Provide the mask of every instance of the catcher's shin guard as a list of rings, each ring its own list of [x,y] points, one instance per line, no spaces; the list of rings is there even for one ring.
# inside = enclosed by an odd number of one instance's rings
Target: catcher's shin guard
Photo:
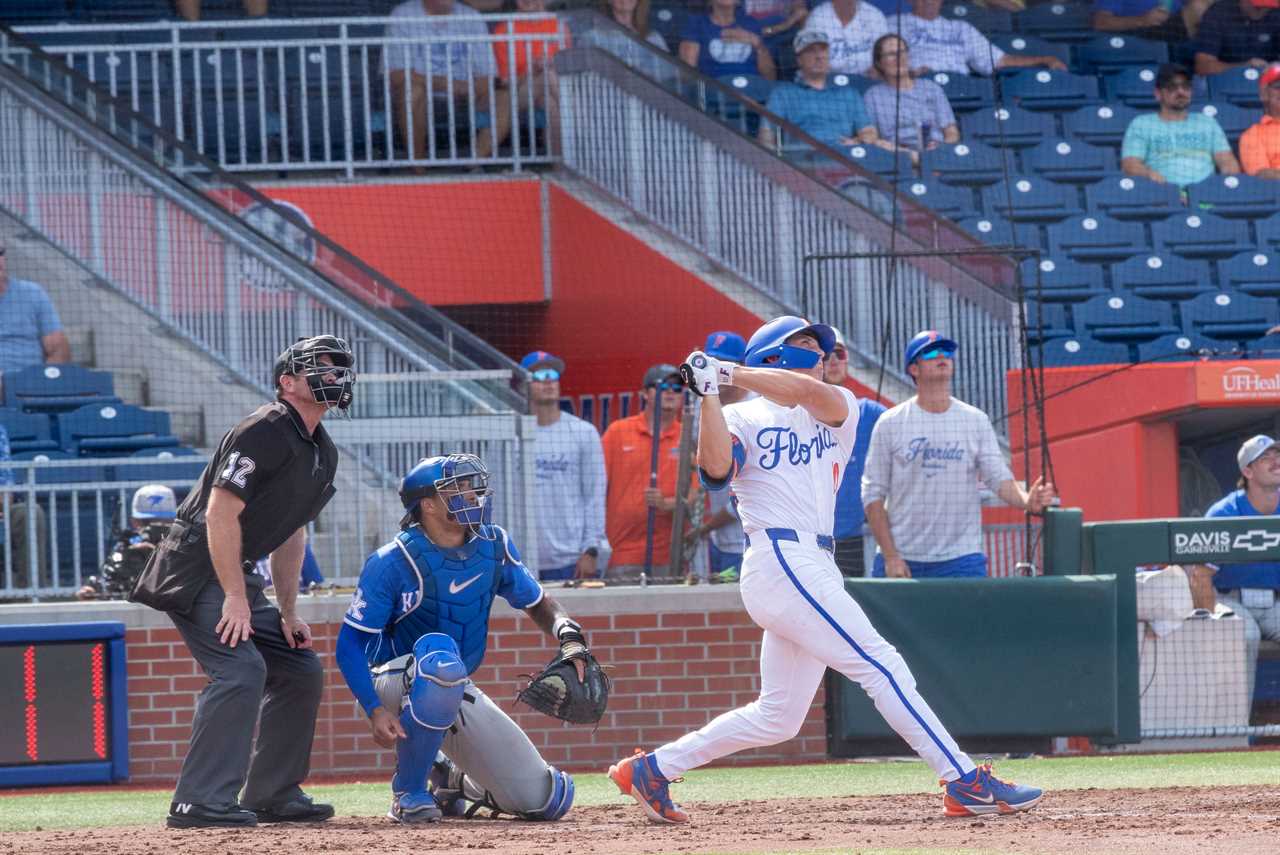
[[[569,810],[572,805],[575,789],[572,777],[567,773],[560,771],[553,766],[549,766],[548,770],[552,779],[552,788],[547,804],[539,810],[525,814],[523,818],[533,820],[554,821],[563,817]]]
[[[442,633],[428,633],[420,637],[414,644],[413,681],[408,693],[405,709],[419,728],[446,729],[455,721],[467,681],[467,672],[452,638]],[[434,758],[435,748],[426,762]]]
[[[401,723],[407,735],[397,743],[397,768],[392,780],[392,788],[395,798],[391,814],[392,818],[402,822],[418,822],[439,820],[441,811],[434,797],[427,789],[427,779],[445,734],[444,730],[424,728],[418,725],[407,708],[401,713]]]

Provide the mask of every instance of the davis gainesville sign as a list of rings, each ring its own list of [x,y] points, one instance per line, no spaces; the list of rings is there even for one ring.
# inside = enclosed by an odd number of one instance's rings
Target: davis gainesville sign
[[[1261,360],[1250,364],[1205,362],[1196,365],[1198,399],[1200,403],[1219,402],[1271,402],[1280,403],[1280,361]]]
[[[1251,561],[1280,559],[1280,517],[1248,517],[1244,518],[1218,518],[1199,520],[1170,520],[1170,554],[1174,560],[1212,560]]]

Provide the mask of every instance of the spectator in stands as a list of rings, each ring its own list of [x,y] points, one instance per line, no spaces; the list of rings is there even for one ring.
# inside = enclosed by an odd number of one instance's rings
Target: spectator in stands
[[[1239,144],[1241,166],[1247,174],[1267,179],[1280,179],[1280,64],[1273,64],[1265,69],[1259,78],[1259,89],[1264,113],[1260,120],[1242,134]]]
[[[529,396],[531,411],[538,421],[534,437],[535,496],[538,513],[536,559],[535,567],[542,581],[598,578],[602,550],[608,553],[605,538],[605,506],[606,484],[605,467],[600,436],[593,425],[562,410],[560,406],[560,381],[566,366],[561,358],[537,349],[521,359],[521,368],[530,373]]]
[[[988,415],[950,395],[958,344],[930,329],[917,334],[905,348],[904,367],[917,386],[917,395],[883,413],[872,432],[862,483],[862,496],[867,522],[878,544],[873,575],[895,577],[979,577],[987,575],[987,560],[983,550],[979,479],[1006,503],[1037,515],[1053,500],[1053,486],[1038,478],[1027,491],[1013,479]]]
[[[1280,603],[1276,600],[1280,589],[1280,562],[1223,564],[1217,567],[1212,583],[1218,592],[1218,601],[1244,619],[1247,661],[1248,697],[1252,700],[1259,646],[1262,638],[1280,641]],[[1208,509],[1206,518],[1280,515],[1280,446],[1269,436],[1257,435],[1243,443],[1236,456],[1241,476],[1236,489]]]
[[[138,576],[153,552],[163,539],[171,523],[176,517],[177,501],[173,490],[166,485],[150,484],[137,489],[131,501],[128,525],[116,532],[99,574],[90,576],[85,585],[77,591],[76,598],[83,600],[108,599],[125,599],[133,588]]]
[[[708,490],[708,507],[702,523],[688,535],[697,540],[708,537],[710,557],[708,575],[711,582],[737,582],[745,545],[745,535],[730,490]],[[722,361],[740,365],[745,357],[746,341],[739,335],[728,330],[710,333],[703,350],[706,354]],[[720,388],[720,399],[723,407],[744,400],[751,394],[741,387],[725,386]]]
[[[1235,67],[1248,66],[1261,68],[1280,54],[1280,15],[1272,5],[1259,3],[1254,0],[1218,0],[1204,16],[1197,36],[1193,44],[1195,72],[1201,76],[1214,75]]]
[[[37,503],[28,504],[19,494],[0,492],[0,566],[0,589],[6,585],[4,571],[11,571],[11,583],[14,588],[24,588],[48,579],[46,572],[48,551],[46,518],[44,509]],[[0,487],[11,487],[15,481],[12,467],[4,464],[11,462],[11,452],[7,430],[0,423]],[[36,531],[35,552],[37,579],[31,579],[31,541],[28,528],[33,517]],[[6,556],[6,539],[8,543],[8,563],[3,563]],[[28,507],[34,507],[34,514],[28,514]],[[8,511],[6,515],[6,498]]]
[[[937,72],[991,76],[997,69],[1041,66],[1061,71],[1067,70],[1062,60],[1052,56],[1022,56],[1005,53],[993,44],[972,25],[965,21],[949,19],[941,16],[943,0],[913,0],[912,11],[888,19],[888,32],[902,35],[910,49],[914,64],[911,73],[916,77]]]
[[[825,32],[805,29],[795,36],[794,45],[798,68],[795,82],[781,82],[773,88],[766,105],[767,110],[793,124],[818,141],[834,148],[846,147],[861,142],[875,142],[876,130],[861,96],[854,86],[836,86],[830,80],[829,44]],[[761,144],[771,148],[776,145],[777,129],[769,122],[762,122],[758,134]]]
[[[52,301],[43,288],[35,282],[9,277],[7,272],[8,246],[0,242],[0,383],[4,373],[46,363],[65,363],[70,361],[70,345]]]
[[[845,578],[865,576],[864,543],[863,529],[865,521],[861,490],[861,482],[871,435],[876,424],[887,408],[877,401],[858,395],[859,414],[855,442],[838,489],[834,519],[835,561]],[[831,353],[824,358],[824,382],[834,385],[844,385],[849,376],[848,367],[849,352],[844,337],[838,328],[832,327],[836,337],[836,344]]]
[[[175,0],[176,10],[180,17],[188,21],[195,21],[200,20],[202,11],[202,0]],[[268,14],[269,0],[242,0],[243,9],[245,17],[261,17]]]
[[[830,66],[833,71],[850,74],[873,75],[872,64],[873,47],[877,39],[889,31],[884,14],[874,6],[861,0],[828,0],[812,10],[805,24],[804,31],[815,31],[825,34],[830,48]]]
[[[622,27],[630,31],[638,38],[661,50],[670,52],[670,48],[661,33],[650,28],[649,19],[650,0],[607,0],[605,14]]]
[[[874,46],[875,68],[878,76],[885,82],[874,85],[866,93],[866,102],[876,126],[877,137],[875,144],[888,150],[907,149],[911,154],[914,162],[918,162],[918,152],[923,149],[932,149],[943,143],[957,143],[960,139],[958,124],[942,87],[932,80],[912,77],[909,43],[892,33],[879,38]]]
[[[559,50],[570,45],[570,35],[567,27],[557,18],[550,17],[543,20],[518,19],[513,22],[503,21],[494,26],[494,35],[501,36],[511,31],[518,35],[529,35],[543,38],[537,41],[494,41],[495,60],[499,77],[507,87],[517,86],[517,109],[527,110],[530,103],[543,111],[546,118],[547,149],[554,157],[560,154],[560,118],[558,81],[551,60]],[[546,0],[516,0],[516,11],[521,14],[547,13]],[[559,36],[560,41],[550,41],[553,36]],[[514,53],[514,74],[512,66]]]
[[[678,50],[680,60],[712,78],[740,74],[757,74],[769,80],[776,79],[776,70],[772,56],[764,42],[761,25],[738,7],[738,0],[711,0],[709,14],[693,14],[688,17]]]
[[[1158,183],[1172,183],[1181,188],[1200,182],[1213,174],[1215,169],[1224,174],[1238,174],[1240,166],[1221,127],[1215,119],[1199,111],[1189,111],[1192,93],[1192,74],[1183,65],[1165,64],[1157,70],[1154,93],[1159,106],[1158,113],[1136,116],[1126,129],[1121,150],[1121,166],[1125,174],[1146,177]]]
[[[810,10],[806,0],[744,0],[744,11],[761,25],[762,35],[768,40],[773,40],[804,24]]]
[[[647,409],[634,415],[611,422],[602,439],[607,480],[606,523],[607,537],[613,553],[605,574],[608,580],[634,582],[640,580],[646,549],[648,510],[653,507],[657,511],[652,544],[652,575],[664,576],[669,560],[675,499],[680,431],[679,414],[683,398],[683,384],[676,368],[668,363],[649,367],[643,378],[643,399]],[[649,486],[654,406],[658,407],[660,420],[657,488]]]
[[[477,132],[473,156],[479,159],[490,158],[511,130],[509,97],[495,80],[497,69],[488,41],[489,32],[479,12],[454,0],[407,0],[392,11],[393,22],[388,26],[389,43],[383,51],[383,69],[390,83],[395,121],[403,140],[408,138],[410,155],[416,160],[427,156],[427,133],[434,133],[439,124],[451,131],[459,128],[450,126],[450,99],[454,102],[453,122],[465,122],[471,109],[490,112],[491,127]],[[482,37],[484,41],[450,41],[448,37]]]
[[[1130,0],[1094,0],[1093,29],[1104,32],[1122,32],[1144,38],[1179,44],[1196,34],[1201,19],[1215,0]]]

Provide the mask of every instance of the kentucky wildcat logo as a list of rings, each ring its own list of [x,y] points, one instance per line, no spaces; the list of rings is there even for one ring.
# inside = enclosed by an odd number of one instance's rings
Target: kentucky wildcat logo
[[[793,465],[807,465],[813,458],[821,459],[824,450],[836,448],[837,444],[831,431],[823,426],[819,426],[817,433],[810,440],[802,441],[792,429],[783,427],[772,427],[761,429],[757,435],[757,443],[763,453],[760,458],[760,466],[767,471],[775,468],[781,461],[785,452],[787,462]]]

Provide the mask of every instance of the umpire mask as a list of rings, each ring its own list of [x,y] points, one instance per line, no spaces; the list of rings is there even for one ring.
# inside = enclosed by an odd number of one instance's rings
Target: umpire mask
[[[280,377],[286,374],[299,376],[304,378],[315,402],[345,412],[352,403],[356,373],[353,366],[354,358],[351,349],[343,339],[332,335],[321,335],[308,338],[302,338],[283,351],[277,359],[274,368],[274,381],[278,385]],[[323,356],[329,356],[332,364],[321,362]]]

